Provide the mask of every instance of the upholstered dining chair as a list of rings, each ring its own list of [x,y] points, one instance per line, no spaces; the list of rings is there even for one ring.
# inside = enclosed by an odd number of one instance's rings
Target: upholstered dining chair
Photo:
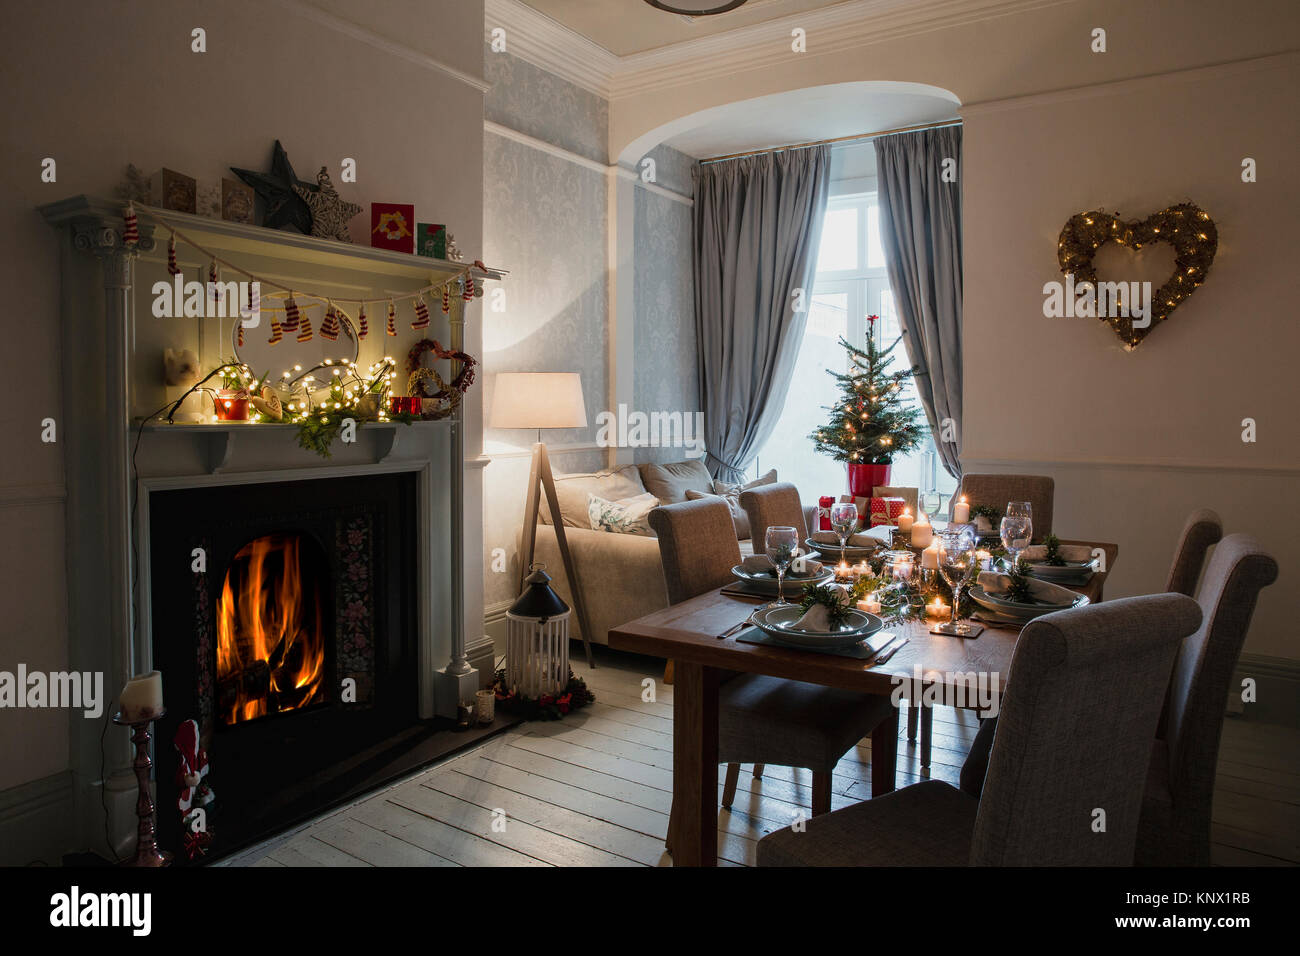
[[[1194,596],[1208,550],[1223,538],[1222,520],[1217,513],[1209,509],[1202,509],[1192,513],[1188,518],[1178,540],[1165,591]]]
[[[1198,630],[1183,641],[1173,668],[1162,739],[1154,742],[1138,831],[1136,862],[1140,865],[1179,866],[1209,866],[1212,804],[1221,732],[1233,676],[1260,591],[1277,580],[1278,562],[1246,534],[1231,534],[1220,541],[1210,559],[1197,599],[1204,617]]]
[[[1016,646],[982,797],[975,798],[942,781],[925,781],[808,821],[802,834],[786,828],[760,839],[756,852],[759,866],[936,865],[1132,865],[1148,757],[1147,741],[1154,733],[1164,679],[1182,639],[1196,630],[1202,614],[1196,602],[1184,595],[1162,594],[1124,599],[1043,616],[1026,625]],[[1105,811],[1105,830],[1096,829],[1098,808]]]
[[[829,813],[831,801],[831,771],[844,754],[891,715],[892,706],[888,698],[754,674],[726,676],[719,688],[719,758],[728,765],[722,804],[729,809],[734,799],[741,763],[756,763],[756,777],[766,763],[809,769],[812,773],[812,814]],[[741,559],[729,508],[720,497],[662,505],[650,512],[649,523],[658,536],[669,600],[673,605],[732,581],[731,570]],[[668,833],[671,840],[676,814],[676,800]]]
[[[754,553],[764,554],[766,529],[772,526],[787,526],[796,528],[801,544],[808,535],[803,508],[797,488],[792,483],[782,482],[757,487],[740,492],[739,501],[749,520]]]
[[[968,474],[962,476],[960,491],[949,503],[949,514],[954,503],[964,496],[971,506],[988,505],[1003,514],[1009,501],[1029,501],[1032,508],[1032,541],[1039,542],[1052,531],[1054,492],[1054,479],[1048,476],[1001,474]]]

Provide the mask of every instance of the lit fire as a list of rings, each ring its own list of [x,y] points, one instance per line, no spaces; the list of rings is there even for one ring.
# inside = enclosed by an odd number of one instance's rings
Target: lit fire
[[[257,538],[239,550],[226,575],[217,609],[218,631],[217,665],[218,713],[228,724],[307,706],[320,695],[324,676],[324,636],[320,589],[313,587],[305,597],[298,536],[276,535]]]

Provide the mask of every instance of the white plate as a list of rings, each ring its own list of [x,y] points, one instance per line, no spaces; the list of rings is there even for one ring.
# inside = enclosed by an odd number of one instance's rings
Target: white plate
[[[1091,579],[1095,571],[1095,565],[1090,562],[1069,562],[1062,566],[1049,565],[1044,562],[1031,562],[1029,566],[1031,575],[1042,580],[1053,582],[1084,583]]]
[[[883,622],[879,617],[854,609],[849,609],[849,623],[834,632],[812,632],[790,628],[804,613],[798,605],[760,608],[753,616],[754,623],[766,633],[785,643],[802,646],[834,649],[853,646],[860,643],[883,627]]]
[[[1070,603],[1065,605],[1029,604],[1014,602],[988,594],[976,584],[969,589],[970,597],[981,607],[1003,617],[1013,617],[1020,620],[1027,620],[1053,612],[1085,606],[1090,600],[1084,595],[1076,595]]]
[[[819,542],[810,537],[803,542],[810,549],[821,551],[827,559],[833,563],[843,559],[848,563],[855,563],[871,556],[883,547],[883,543],[877,546],[861,547],[851,545],[843,550],[838,545]]]

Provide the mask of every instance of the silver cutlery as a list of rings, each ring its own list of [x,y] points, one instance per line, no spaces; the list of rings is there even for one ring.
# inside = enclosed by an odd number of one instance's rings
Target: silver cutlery
[[[752,624],[752,614],[751,617],[735,625],[723,632],[715,636],[720,640],[726,638]]]
[[[894,646],[884,655],[876,658],[868,667],[874,667],[882,665],[885,663],[904,646],[910,642],[910,639],[905,639]]]

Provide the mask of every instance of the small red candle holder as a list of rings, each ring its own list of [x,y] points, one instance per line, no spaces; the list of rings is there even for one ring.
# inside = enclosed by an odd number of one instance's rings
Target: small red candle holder
[[[217,421],[247,421],[249,417],[249,397],[246,391],[222,389],[217,391],[213,399]]]

